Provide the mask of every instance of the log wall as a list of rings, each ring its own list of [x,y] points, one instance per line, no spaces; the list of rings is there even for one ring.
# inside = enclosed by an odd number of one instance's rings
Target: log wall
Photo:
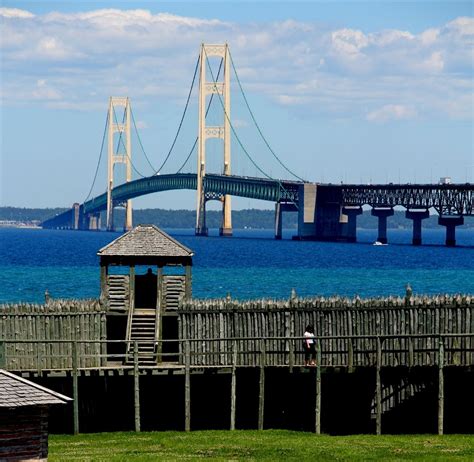
[[[296,363],[302,363],[302,340],[279,339],[274,337],[302,337],[307,324],[313,324],[316,336],[320,339],[323,365],[332,366],[344,365],[359,366],[374,366],[376,361],[376,338],[356,338],[360,336],[399,336],[399,338],[383,338],[383,365],[389,366],[406,365],[434,365],[439,344],[438,334],[474,334],[474,296],[444,296],[415,296],[366,299],[334,297],[326,298],[293,298],[289,300],[258,300],[241,302],[229,299],[184,301],[179,308],[179,323],[180,339],[191,339],[193,364],[212,365],[230,365],[233,338],[251,337],[248,341],[237,340],[238,363],[242,365],[258,365],[262,347],[266,350],[266,364],[271,365],[289,364],[293,352]],[[474,338],[449,337],[444,339],[447,365],[474,365]],[[432,337],[410,339],[409,335],[432,335]],[[212,342],[203,342],[198,339],[217,339]],[[341,339],[324,339],[337,336]],[[258,339],[266,339],[263,343]]]
[[[15,343],[5,342],[6,370],[68,369],[72,368],[72,340],[81,340],[95,341],[106,340],[106,315],[98,300],[54,300],[42,305],[38,304],[10,304],[0,305],[0,340],[17,340],[22,342]],[[100,354],[105,352],[105,345],[98,343],[84,343],[78,342],[79,367],[98,367],[101,362]],[[33,343],[26,343],[29,339]],[[42,343],[37,341],[47,341]]]
[[[8,408],[0,408],[0,460],[5,462],[14,461],[41,460],[47,460],[48,452],[48,408],[45,406],[24,406],[26,407]]]

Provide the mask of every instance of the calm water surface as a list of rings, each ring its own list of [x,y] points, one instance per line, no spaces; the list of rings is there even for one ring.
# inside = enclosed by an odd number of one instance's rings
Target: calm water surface
[[[359,243],[355,244],[292,241],[288,239],[274,241],[271,230],[235,230],[233,238],[225,239],[214,236],[207,238],[196,238],[191,230],[166,230],[172,235],[195,252],[193,272],[193,296],[205,298],[225,296],[229,291],[233,297],[243,299],[262,297],[287,298],[294,287],[299,295],[329,295],[336,294],[369,296],[403,294],[405,285],[409,282],[416,293],[474,293],[474,231],[466,229],[457,230],[458,248],[448,248],[443,245],[445,235],[443,229],[424,230],[423,239],[427,245],[416,247],[410,246],[411,232],[403,230],[389,230],[389,246],[371,246],[376,238],[376,230],[358,230]],[[99,293],[99,271],[97,250],[119,236],[119,233],[17,229],[0,229],[0,302],[14,302],[19,301],[42,302],[46,288],[56,298],[82,298],[97,297]],[[287,230],[284,237],[289,237],[295,232]]]

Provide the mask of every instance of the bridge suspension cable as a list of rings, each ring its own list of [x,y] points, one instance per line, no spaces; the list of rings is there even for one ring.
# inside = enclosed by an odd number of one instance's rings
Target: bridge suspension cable
[[[199,57],[198,57],[195,68],[192,81],[183,113],[174,139],[166,157],[162,163],[158,170],[155,171],[154,175],[156,175],[161,172],[161,171],[167,162],[173,150],[182,127],[183,123],[189,104],[196,77],[199,64]],[[191,151],[194,149],[194,145]],[[190,153],[188,157],[189,159]]]
[[[257,169],[262,174],[269,179],[278,183],[280,187],[283,191],[288,192],[279,179],[273,178],[269,175],[256,163],[243,144],[235,129],[235,128],[230,119],[229,115],[225,109],[224,103],[220,94],[218,92],[217,94],[225,116],[230,126],[231,130],[237,141],[240,146],[245,154],[251,162]],[[216,78],[215,80],[212,69],[209,62],[205,48],[203,50],[205,54],[206,58],[207,65],[211,74],[212,79],[214,84],[218,83]],[[293,199],[292,201],[297,209],[299,208],[297,203]]]
[[[150,161],[143,146],[140,135],[138,131],[133,112],[132,108],[130,106],[130,111],[132,120],[136,135],[137,135],[138,141],[142,151],[148,163],[153,171],[155,171],[155,168]]]
[[[87,196],[84,200],[83,203],[85,203],[90,197],[96,181],[102,157],[106,136],[109,120],[108,114],[107,113],[102,140],[101,147],[95,172],[94,176],[89,192]]]
[[[305,180],[296,174],[292,171],[283,163],[279,157],[274,151],[267,140],[262,131],[259,125],[256,120],[252,110],[248,102],[246,95],[244,91],[240,80],[233,60],[232,55],[229,50],[230,59],[239,87],[245,102],[247,108],[249,112],[257,130],[265,144],[271,153],[282,167],[289,173],[296,178],[304,182]]]

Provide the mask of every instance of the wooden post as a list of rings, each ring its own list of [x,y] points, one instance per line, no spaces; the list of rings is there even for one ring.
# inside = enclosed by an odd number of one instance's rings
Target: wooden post
[[[444,345],[443,340],[441,337],[439,340],[438,371],[438,434],[443,436],[444,430]]]
[[[5,355],[6,350],[5,343],[2,341],[0,341],[0,369],[6,369],[6,353]]]
[[[40,342],[37,341],[36,344],[36,362],[38,378],[41,374],[41,352],[40,348],[41,346]],[[1,352],[0,354],[1,356]]]
[[[260,365],[259,372],[259,395],[258,418],[258,430],[263,430],[264,424],[264,412],[265,390],[265,340],[261,340],[261,345]]]
[[[108,266],[103,264],[101,264],[100,269],[100,287],[101,291],[100,296],[100,300],[103,302],[108,302],[107,297],[108,299],[107,288],[107,282]]]
[[[414,365],[414,352],[413,339],[414,338],[410,337],[408,339],[408,365],[409,367],[413,367]]]
[[[348,344],[348,363],[347,365],[349,374],[350,373],[352,373],[354,369],[354,357],[353,342],[352,338],[348,338],[347,340]]]
[[[191,405],[190,382],[190,344],[187,340],[185,343],[185,431],[188,432],[190,431],[191,411]]]
[[[160,265],[157,268],[157,290],[156,311],[155,315],[156,331],[155,339],[158,343],[157,344],[157,362],[162,362],[163,358],[161,356],[163,348],[162,335],[162,321],[163,313],[166,309],[165,304],[165,300],[163,296],[164,282],[163,269]]]
[[[134,308],[135,288],[135,267],[134,265],[130,265],[129,270],[129,308],[130,312],[133,312]]]
[[[293,373],[293,370],[295,362],[295,356],[294,347],[295,347],[293,338],[292,337],[289,341],[289,362],[288,360],[289,366],[289,370],[290,374]]]
[[[191,265],[186,265],[185,270],[185,297],[186,299],[190,299],[192,294],[192,276],[191,269],[192,269]]]
[[[233,341],[232,348],[232,364],[231,387],[231,402],[230,425],[230,430],[235,430],[235,426],[236,404],[236,375],[237,353],[237,346],[235,341]]]
[[[140,397],[139,378],[139,374],[138,351],[138,345],[137,341],[134,341],[133,359],[134,361],[134,406],[135,428],[135,432],[141,432],[140,423]]]
[[[73,341],[72,345],[73,375],[72,380],[73,378],[73,431],[76,436],[79,432],[79,414],[78,391],[78,350],[77,341]]]
[[[381,402],[382,389],[381,382],[381,374],[382,352],[382,346],[380,337],[377,337],[377,342],[376,365],[376,434],[379,435],[381,434],[381,419],[382,415]]]
[[[315,379],[315,434],[321,434],[321,355],[321,345],[319,340],[317,340],[316,364]]]

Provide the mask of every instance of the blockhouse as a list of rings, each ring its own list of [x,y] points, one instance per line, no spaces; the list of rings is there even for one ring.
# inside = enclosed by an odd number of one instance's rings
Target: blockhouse
[[[169,358],[174,359],[173,354],[177,352],[178,344],[170,342],[162,343],[152,343],[164,340],[178,339],[178,325],[177,310],[181,299],[191,297],[191,272],[193,252],[154,225],[139,225],[99,250],[101,273],[101,300],[108,314],[108,340],[127,340],[127,354],[133,355],[134,342],[136,342],[140,362],[154,364],[161,355],[170,355]],[[112,272],[116,267],[129,269],[125,272]],[[140,267],[148,268],[142,275],[136,270]]]
[[[49,407],[53,405],[64,404],[72,400],[68,397],[60,394],[4,370],[0,368],[0,460],[5,462],[27,460],[31,461],[36,460],[42,461],[47,460],[48,450],[48,419]]]

